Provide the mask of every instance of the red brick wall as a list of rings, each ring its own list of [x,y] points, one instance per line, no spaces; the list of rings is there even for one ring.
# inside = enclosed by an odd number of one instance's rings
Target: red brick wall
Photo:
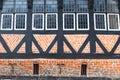
[[[69,60],[68,58],[68,60],[50,59],[52,60],[48,59],[37,59],[29,60],[25,59],[27,60],[0,60],[0,75],[11,75],[11,68],[12,70],[11,65],[12,64],[14,64],[14,74],[12,74],[13,75],[28,76],[33,75],[33,70],[32,72],[33,66],[34,63],[38,63],[39,65],[39,75],[58,76],[71,76],[80,77],[81,75],[81,64],[87,64],[87,77],[119,77],[120,73],[120,60],[116,59],[112,60],[114,59],[103,59],[105,60],[101,59],[97,60],[98,59],[73,59]],[[58,64],[64,64],[61,68],[61,75],[59,72],[59,68]]]

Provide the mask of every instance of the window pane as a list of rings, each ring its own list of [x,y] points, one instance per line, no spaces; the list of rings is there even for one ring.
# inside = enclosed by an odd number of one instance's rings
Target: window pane
[[[119,12],[118,5],[118,0],[107,0],[107,11],[110,12]]]
[[[15,5],[15,12],[27,12],[27,0],[16,0]]]
[[[117,15],[113,14],[108,14],[108,22],[109,20],[108,24],[109,22],[108,26],[109,24],[109,29],[117,30],[116,29],[118,30],[119,28],[119,15],[115,14]]]
[[[88,29],[89,24],[88,23],[88,15],[86,14],[78,14],[77,17],[78,15],[77,19],[78,17],[77,21],[79,22],[77,22],[78,26],[78,29]]]
[[[46,0],[46,11],[50,12],[53,11],[51,12],[56,12],[58,7],[57,6],[57,0]]]
[[[13,15],[11,14],[3,14],[2,17],[1,26],[2,28],[0,29],[5,30],[11,30],[13,25],[13,21],[12,18],[13,20]]]
[[[45,16],[47,16],[46,21],[46,29],[49,30],[56,30],[57,28],[57,14],[51,13],[49,13]]]
[[[88,0],[76,0],[76,11],[85,12],[89,11],[88,10]]]
[[[33,12],[43,12],[44,10],[44,0],[33,0]]]
[[[33,17],[34,17],[33,20],[33,29],[36,30],[42,30],[44,25],[43,22],[44,24],[44,18],[43,14],[34,14]]]
[[[14,10],[14,0],[3,0],[3,7],[2,12],[13,12]]]
[[[94,11],[97,12],[105,12],[106,11],[105,6],[105,0],[94,0]]]
[[[75,19],[75,14],[70,13],[68,14],[64,14],[63,22],[64,20],[63,25],[65,30],[74,30],[75,28],[75,21],[74,17]]]
[[[105,14],[95,14],[94,18],[95,20],[94,19],[95,24],[96,25],[94,25],[96,30],[102,30],[106,29],[106,21],[105,17],[106,19]]]
[[[63,0],[63,5],[64,11],[66,11],[70,12],[75,11],[75,0]]]
[[[25,30],[26,28],[26,15],[24,14],[16,14],[15,17],[15,29],[18,30]]]

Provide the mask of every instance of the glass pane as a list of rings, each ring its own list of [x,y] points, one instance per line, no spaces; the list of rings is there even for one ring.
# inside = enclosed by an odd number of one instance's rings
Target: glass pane
[[[51,29],[57,29],[57,20],[56,22],[57,18],[57,15],[55,14],[50,13],[52,14],[47,14],[47,21],[46,25],[48,30]]]
[[[16,23],[14,24],[16,24],[15,28],[19,30],[20,29],[25,29],[25,25],[26,27],[25,22],[25,15],[23,14],[24,15],[18,14],[16,16]]]
[[[34,21],[33,25],[34,23],[33,29],[43,29],[43,25],[44,27],[43,22],[44,24],[43,19],[43,14],[37,14],[35,15],[34,16]]]
[[[106,11],[105,6],[105,0],[94,0],[94,11],[97,12],[105,12]]]
[[[11,15],[9,14],[4,14],[6,15],[2,15],[2,19],[1,24],[2,29],[6,30],[10,30],[11,29],[13,25],[12,26],[13,22],[12,24],[12,18],[13,18],[11,13]]]
[[[119,23],[119,19],[118,15],[109,15],[109,29],[119,29],[119,24],[118,26]]]
[[[76,11],[85,12],[89,11],[88,10],[88,0],[76,0]]]
[[[74,20],[74,16],[75,18],[74,14],[64,14],[64,29],[69,29],[67,30],[72,29],[74,29],[74,23],[75,25]]]
[[[88,18],[87,14],[78,14],[78,29],[88,29]]]
[[[58,7],[57,6],[57,0],[46,0],[46,11],[51,12],[56,12]]]
[[[33,0],[33,12],[43,12],[44,10],[44,0]]]
[[[62,10],[70,12],[75,11],[75,0],[63,0],[63,7],[64,9]]]
[[[2,12],[13,12],[14,10],[14,0],[3,0],[3,7]]]
[[[27,12],[27,0],[16,0],[15,5],[15,12]]]
[[[107,11],[110,12],[119,12],[118,5],[118,0],[107,0]]]
[[[105,29],[105,15],[103,14],[96,14],[95,17],[95,25],[96,29]]]

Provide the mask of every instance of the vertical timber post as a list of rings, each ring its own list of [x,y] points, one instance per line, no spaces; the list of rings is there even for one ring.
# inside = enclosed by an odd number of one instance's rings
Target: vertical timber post
[[[1,17],[3,5],[3,0],[0,0],[0,25],[1,23]]]
[[[94,29],[94,23],[93,14],[94,16],[93,11],[93,9],[94,5],[93,7],[94,1],[95,0],[89,0],[89,4],[88,2],[89,6],[89,17],[90,21],[89,19],[90,27],[90,31],[89,35],[90,43],[90,53],[93,54],[96,52],[95,38],[96,36]]]
[[[32,53],[32,10],[33,0],[27,0],[28,7],[27,18],[27,24],[26,37],[26,53],[30,53],[28,54]]]
[[[64,37],[63,32],[63,25],[62,21],[63,23],[62,16],[63,4],[63,0],[58,0],[58,30],[57,34],[58,42],[57,53],[62,54],[63,52],[63,35]]]

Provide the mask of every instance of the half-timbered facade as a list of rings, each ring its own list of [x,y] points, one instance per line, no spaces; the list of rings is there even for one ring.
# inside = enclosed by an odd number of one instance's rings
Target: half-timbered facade
[[[21,76],[30,75],[40,75],[45,74],[45,76],[60,76],[58,75],[67,76],[82,76],[95,77],[93,76],[100,77],[110,77],[114,76],[117,77],[120,73],[119,62],[120,64],[120,15],[120,0],[0,0],[0,69],[2,69],[5,71],[0,71],[0,75],[23,75]],[[51,74],[47,74],[48,71]],[[6,71],[8,68],[8,72]]]

